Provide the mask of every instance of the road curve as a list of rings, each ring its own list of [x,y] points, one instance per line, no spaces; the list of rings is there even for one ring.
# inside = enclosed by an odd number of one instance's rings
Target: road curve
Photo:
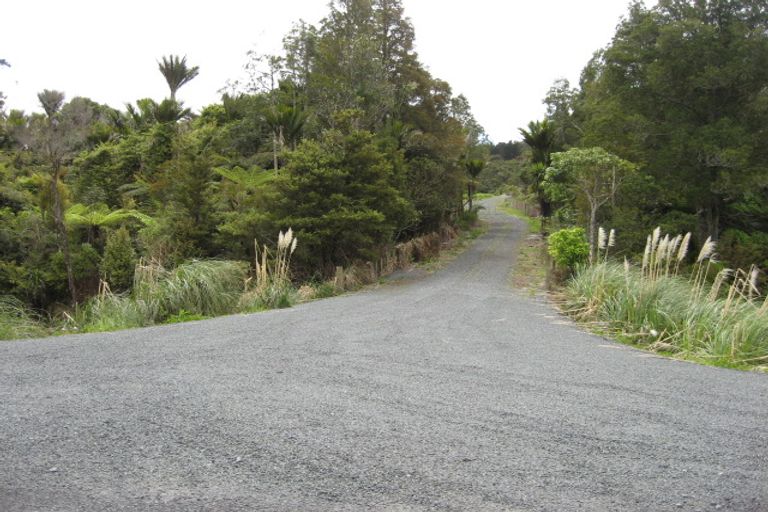
[[[13,511],[377,510],[384,511],[465,510],[562,511],[768,510],[768,376],[666,360],[582,332],[541,303],[517,293],[507,283],[515,245],[524,229],[519,221],[496,212],[491,200],[484,214],[490,231],[445,269],[429,276],[277,311],[120,332],[0,343],[0,511]]]

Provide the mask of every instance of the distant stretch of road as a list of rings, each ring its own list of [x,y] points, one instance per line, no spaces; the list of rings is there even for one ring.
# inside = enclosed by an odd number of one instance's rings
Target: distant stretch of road
[[[511,289],[508,277],[523,224],[495,210],[495,200],[489,200],[484,215],[490,230],[449,266],[433,274],[283,310],[121,332],[0,343],[0,511],[367,511],[668,511],[768,511],[768,376],[663,359],[580,331],[546,304]]]

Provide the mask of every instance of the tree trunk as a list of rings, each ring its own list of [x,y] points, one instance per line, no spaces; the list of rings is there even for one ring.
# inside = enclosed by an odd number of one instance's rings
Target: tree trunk
[[[467,185],[468,195],[468,203],[469,211],[471,212],[473,207],[472,194],[472,183],[468,181]]]
[[[67,233],[64,216],[62,200],[59,191],[58,184],[60,179],[61,163],[54,163],[54,172],[52,177],[51,188],[53,203],[53,208],[54,222],[58,237],[59,246],[63,253],[68,282],[68,286],[73,307],[77,302],[77,297]]]
[[[277,132],[273,132],[273,159],[274,171],[277,172],[278,170],[278,137]]]

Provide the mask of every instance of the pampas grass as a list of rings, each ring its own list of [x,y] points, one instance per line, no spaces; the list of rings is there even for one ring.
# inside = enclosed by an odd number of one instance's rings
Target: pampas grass
[[[757,365],[768,361],[768,298],[761,299],[757,286],[759,271],[754,265],[748,271],[725,269],[719,271],[710,284],[708,277],[715,256],[716,242],[708,238],[700,249],[689,278],[679,276],[680,263],[687,257],[691,235],[664,236],[658,227],[647,239],[641,267],[633,267],[626,259],[620,264],[605,261],[582,269],[569,281],[565,290],[565,307],[567,312],[581,320],[610,326],[616,333],[652,350],[668,352],[721,365]]]
[[[260,247],[258,242],[254,240],[255,257],[253,278],[247,282],[249,286],[239,300],[239,308],[244,311],[255,311],[259,310],[290,307],[296,300],[297,294],[291,281],[290,270],[291,258],[297,247],[298,240],[290,227],[286,232],[280,231],[275,249],[272,252],[266,244]]]

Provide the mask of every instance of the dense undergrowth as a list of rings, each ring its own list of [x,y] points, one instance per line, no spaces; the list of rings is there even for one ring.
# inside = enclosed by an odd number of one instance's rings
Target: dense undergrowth
[[[103,281],[98,294],[91,298],[72,314],[66,313],[54,318],[37,315],[13,297],[0,297],[0,339],[20,339],[75,332],[102,332],[203,319],[227,314],[248,313],[291,306],[299,302],[330,297],[377,281],[380,276],[419,261],[431,261],[439,256],[444,245],[452,245],[459,232],[445,225],[441,231],[413,239],[393,246],[377,264],[360,262],[347,268],[339,268],[332,280],[312,281],[299,285],[291,279],[291,258],[298,245],[298,240],[291,230],[281,232],[273,249],[265,245],[256,247],[256,259],[251,266],[241,261],[217,260],[191,260],[168,270],[156,262],[141,262],[136,266],[133,285],[128,293],[113,293]],[[457,239],[461,241],[476,237],[480,231],[476,228],[477,210],[466,214],[460,222],[466,234]]]

